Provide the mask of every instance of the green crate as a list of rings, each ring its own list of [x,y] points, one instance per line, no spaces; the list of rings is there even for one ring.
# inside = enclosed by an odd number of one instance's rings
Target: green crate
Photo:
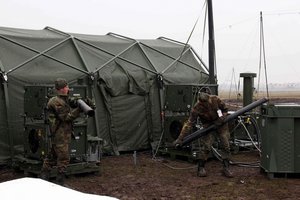
[[[261,109],[261,113],[263,116],[267,116],[271,118],[273,117],[276,118],[286,117],[290,118],[291,117],[296,118],[300,118],[300,105],[296,104],[279,104],[275,105],[262,105]]]
[[[261,167],[268,173],[300,173],[300,105],[292,104],[283,104],[279,105],[265,105],[261,106],[261,115],[259,123],[260,128],[261,132],[262,142],[262,146]]]

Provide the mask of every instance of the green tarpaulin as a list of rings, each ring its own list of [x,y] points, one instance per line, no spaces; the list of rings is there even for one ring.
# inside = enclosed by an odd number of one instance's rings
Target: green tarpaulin
[[[22,149],[23,139],[24,89],[25,85],[53,85],[55,79],[59,77],[66,78],[71,85],[77,85],[79,80],[83,80],[83,84],[88,86],[90,95],[94,98],[97,106],[95,118],[89,120],[88,133],[103,138],[105,148],[114,153],[121,151],[128,151],[149,148],[152,141],[158,141],[162,132],[160,114],[163,105],[159,105],[163,97],[158,83],[161,78],[164,84],[204,84],[208,82],[208,73],[203,63],[191,47],[182,43],[165,38],[161,38],[150,40],[138,40],[111,33],[104,35],[90,35],[67,33],[48,27],[42,30],[30,30],[0,27],[0,79],[1,83],[0,94],[0,160],[10,159],[11,152],[15,153],[18,149]]]

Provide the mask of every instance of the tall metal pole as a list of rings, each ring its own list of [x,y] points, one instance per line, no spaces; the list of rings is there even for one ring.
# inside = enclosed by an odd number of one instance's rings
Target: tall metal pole
[[[213,14],[212,1],[213,0],[207,0],[208,12],[208,21],[209,37],[209,41],[208,45],[209,45],[208,49],[209,59],[209,80],[210,84],[216,84],[217,80],[216,82],[215,65],[215,49],[214,32]]]

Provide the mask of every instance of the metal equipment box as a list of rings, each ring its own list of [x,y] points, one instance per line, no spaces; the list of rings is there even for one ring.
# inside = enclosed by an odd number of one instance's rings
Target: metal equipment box
[[[269,178],[273,178],[275,174],[283,173],[287,175],[289,173],[300,173],[300,105],[294,104],[279,104],[277,105],[263,105],[261,108],[261,116],[259,125],[260,125],[262,140],[262,147],[261,166],[268,174]]]
[[[178,112],[183,112],[190,111],[194,105],[197,101],[198,93],[202,88],[206,88],[210,90],[211,94],[216,94],[215,92],[217,89],[217,85],[205,84],[199,85],[201,84],[197,85],[165,85],[165,87],[164,110]]]
[[[48,148],[49,138],[47,134],[47,125],[42,123],[33,123],[29,124],[26,124],[24,128],[25,129],[24,136],[24,157],[39,160],[43,160],[47,154],[49,149]],[[74,131],[69,148],[70,159],[75,159],[79,161],[86,161],[87,141],[87,137],[86,128],[84,125],[80,125],[74,124]]]
[[[178,137],[180,133],[185,121],[187,120],[189,116],[187,114],[183,113],[178,113],[178,115],[176,115],[172,113],[173,114],[167,115],[165,115],[164,130],[164,142],[168,144],[172,144]]]
[[[167,85],[166,88],[165,104],[165,108],[164,109],[169,111],[184,112],[189,111],[192,107],[195,102],[195,101],[194,97],[197,96],[197,93],[199,89],[195,86],[187,85]]]

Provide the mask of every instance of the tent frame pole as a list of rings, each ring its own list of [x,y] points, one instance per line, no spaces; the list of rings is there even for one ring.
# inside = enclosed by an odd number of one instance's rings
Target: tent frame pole
[[[142,45],[147,47],[148,48],[157,52],[165,56],[174,60],[175,60],[177,59],[160,51],[156,49],[145,44],[141,42],[140,44],[142,44]],[[198,69],[180,60],[178,60],[178,62],[189,67],[193,69],[198,70]]]
[[[165,56],[174,60],[176,60],[182,64],[189,66],[189,67],[198,71],[198,69],[182,61],[178,60],[178,58],[175,58],[160,51],[143,43],[136,40],[132,38],[127,37],[122,35],[110,32],[107,35],[123,38],[137,42],[138,44],[141,48],[148,60],[147,54],[146,54],[141,46],[142,45],[148,47],[148,48],[153,50]],[[166,40],[171,42],[176,43],[183,45],[185,45],[184,43],[177,41],[164,37],[160,37],[156,39]],[[200,61],[205,67],[207,69],[206,65],[204,63],[201,58],[197,55],[197,57]],[[157,72],[157,70],[154,65],[150,62],[150,65],[151,63],[153,67]]]
[[[14,41],[2,35],[0,35],[0,38],[4,39],[8,41],[18,45],[22,47],[32,51],[38,54],[34,56],[27,60],[15,67],[6,72],[6,74],[8,74],[20,68],[31,61],[41,56],[44,56],[57,62],[72,68],[86,74],[90,74],[89,73],[83,70],[77,68],[69,64],[59,60],[53,57],[46,54],[44,54],[51,50],[63,43],[70,39],[71,38],[67,38],[54,45],[47,49],[41,52],[38,51],[34,49],[20,43]]]
[[[182,58],[182,56],[186,54],[190,49],[190,47],[188,47],[184,52],[180,54],[180,56],[175,59],[171,64],[168,64],[170,65],[166,67],[162,72],[162,74],[166,72],[169,68],[171,68],[174,64],[175,63],[178,61],[179,61],[180,58]],[[201,71],[198,69],[193,67],[193,69],[198,70],[196,71]]]
[[[9,141],[10,148],[9,146],[11,162],[13,161],[14,157],[14,148],[13,135],[12,137],[9,125],[10,127],[10,114],[9,110],[10,106],[8,105],[10,105],[9,101],[7,79],[6,81],[4,76],[7,75],[2,72],[4,72],[4,68],[1,61],[0,62],[0,68],[1,72],[0,72],[3,77],[3,87],[5,100],[6,116],[7,120],[6,121],[7,132]]]
[[[124,58],[120,57],[119,58],[119,54],[116,55],[100,48],[88,42],[82,40],[78,38],[74,37],[77,40],[85,44],[95,48],[112,56],[114,56],[114,59],[111,60],[113,60],[117,58],[118,58],[133,65],[141,68],[145,70],[154,74],[158,74],[156,72],[146,68],[142,66],[128,60]],[[96,69],[93,73],[97,73],[98,71],[104,67],[102,64],[101,68]]]
[[[13,136],[10,130],[10,128],[11,116],[9,111],[10,109],[10,104],[8,94],[8,83],[5,81],[3,84],[5,100],[6,110],[6,114],[7,120],[6,120],[8,136],[9,136],[10,152],[11,163],[12,161],[13,163],[14,157],[14,147]]]

